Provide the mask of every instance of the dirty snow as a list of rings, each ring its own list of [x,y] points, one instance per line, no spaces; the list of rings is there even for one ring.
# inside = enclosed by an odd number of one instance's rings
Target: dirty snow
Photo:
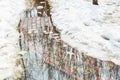
[[[80,52],[84,52],[88,55],[104,60],[110,60],[120,65],[120,34],[120,0],[99,0],[99,6],[93,5],[92,4],[91,0],[54,0],[50,0],[50,4],[52,5],[52,16],[53,22],[58,29],[59,31],[60,29],[61,35],[63,40],[79,50]]]
[[[17,31],[17,28],[20,17],[20,13],[22,13],[22,12],[25,8],[25,4],[24,0],[0,0],[0,80],[4,80],[2,79],[12,76],[15,69],[14,70],[15,66],[15,57],[19,50],[18,41],[19,35]]]

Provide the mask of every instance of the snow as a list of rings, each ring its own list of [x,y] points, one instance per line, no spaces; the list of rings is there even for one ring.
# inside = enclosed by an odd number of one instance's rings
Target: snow
[[[19,51],[18,41],[19,37],[19,33],[17,32],[17,28],[20,17],[20,13],[22,13],[26,7],[25,4],[24,0],[0,0],[0,80],[2,80],[8,77],[11,77],[13,74],[15,70],[15,59],[16,59],[15,57],[16,55]]]
[[[120,4],[119,6],[120,0],[99,0],[99,6],[93,5],[92,4],[90,0],[50,0],[50,3],[52,7],[51,10],[53,22],[60,32],[63,40],[79,50],[80,52],[84,52],[88,55],[101,59],[107,61],[112,61],[115,63],[120,65],[120,34],[119,36],[120,32]]]

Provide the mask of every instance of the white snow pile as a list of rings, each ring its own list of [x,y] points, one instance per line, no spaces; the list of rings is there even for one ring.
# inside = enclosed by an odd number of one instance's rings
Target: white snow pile
[[[18,41],[19,35],[17,31],[17,28],[20,17],[20,13],[22,13],[22,12],[25,8],[25,4],[24,0],[0,0],[0,80],[4,80],[2,79],[12,76],[14,71],[15,63],[15,57],[19,50]]]
[[[52,7],[52,10],[51,10],[53,22],[58,29],[59,31],[60,29],[61,35],[63,40],[79,50],[80,52],[84,52],[88,55],[101,59],[107,61],[109,60],[115,62],[115,63],[120,65],[120,0],[97,0],[99,1],[99,5],[98,6],[94,5],[91,4],[93,3],[89,0],[50,0],[50,3]]]

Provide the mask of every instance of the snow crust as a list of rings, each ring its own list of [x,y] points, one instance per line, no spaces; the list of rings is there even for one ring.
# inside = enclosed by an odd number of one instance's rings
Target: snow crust
[[[120,0],[99,0],[99,5],[97,6],[92,4],[91,0],[54,0],[50,0],[50,3],[52,6],[51,10],[53,22],[58,29],[61,33],[62,39],[66,42],[67,42],[72,46],[76,48],[81,52],[85,52],[86,54],[103,60],[107,61],[109,60],[114,62],[115,63],[120,65]]]
[[[17,32],[17,28],[20,18],[20,13],[22,13],[22,11],[26,8],[24,0],[0,0],[0,80],[2,80],[13,75],[15,68],[15,57],[16,55],[19,51],[18,41],[19,37],[19,33]]]

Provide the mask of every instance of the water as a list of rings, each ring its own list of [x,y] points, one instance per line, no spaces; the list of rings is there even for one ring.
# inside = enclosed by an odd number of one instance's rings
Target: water
[[[27,51],[27,52],[24,56],[24,62],[26,71],[25,72],[23,80],[120,80],[120,66],[113,63],[109,61],[104,61],[88,56],[81,52],[81,53],[77,50],[71,46],[61,40],[60,37],[59,33],[51,33],[52,29],[51,25],[50,24],[49,17],[45,15],[41,16],[43,17],[26,17],[24,22],[22,30],[21,43],[22,51]],[[50,61],[53,64],[49,64]]]

